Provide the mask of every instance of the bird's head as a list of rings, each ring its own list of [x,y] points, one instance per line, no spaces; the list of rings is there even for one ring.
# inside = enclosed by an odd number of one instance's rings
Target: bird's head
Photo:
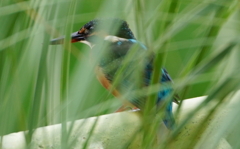
[[[76,32],[72,33],[71,37],[71,41],[72,43],[77,42],[81,42],[87,44],[91,46],[95,44],[95,39],[101,39],[103,40],[109,37],[113,37],[127,39],[135,39],[135,38],[126,21],[119,19],[96,19],[87,23]],[[57,44],[62,44],[64,41],[64,37],[59,37],[61,38],[58,38],[51,40],[50,44],[54,45]]]

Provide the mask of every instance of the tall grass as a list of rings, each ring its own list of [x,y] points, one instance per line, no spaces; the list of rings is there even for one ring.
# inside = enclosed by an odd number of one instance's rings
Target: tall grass
[[[66,128],[67,121],[110,113],[116,109],[122,104],[117,100],[111,100],[115,98],[99,84],[95,77],[94,71],[95,61],[90,55],[98,55],[91,52],[87,46],[79,43],[49,46],[49,39],[64,35],[68,35],[72,32],[77,31],[82,25],[95,18],[121,18],[127,21],[138,40],[145,44],[148,49],[156,54],[155,68],[166,67],[174,81],[174,87],[179,96],[183,99],[205,95],[209,95],[207,99],[190,114],[186,118],[179,121],[176,130],[171,133],[161,145],[156,145],[155,136],[158,124],[149,126],[145,129],[153,131],[145,131],[142,148],[165,148],[170,147],[171,141],[178,138],[179,133],[204,106],[217,102],[216,106],[212,107],[194,132],[196,134],[192,141],[182,144],[181,148],[194,148],[199,143],[197,137],[205,132],[206,120],[224,107],[225,103],[230,102],[230,95],[239,89],[240,73],[239,65],[240,61],[239,41],[240,27],[240,17],[239,2],[235,0],[181,1],[170,0],[132,1],[127,0],[115,1],[111,0],[65,1],[61,0],[49,1],[45,0],[39,1],[22,1],[6,0],[0,2],[0,100],[0,136],[19,131],[30,130],[27,136],[30,142],[34,128],[58,123],[62,123],[62,147],[67,149],[68,137],[69,133]],[[238,137],[239,128],[235,127],[240,121],[236,116],[238,112],[237,107],[227,121],[233,121],[229,129],[229,123],[224,123],[222,129],[230,131],[229,135],[225,136],[233,148],[239,148]],[[152,85],[157,84],[159,77],[159,71],[155,71]],[[180,105],[176,117],[181,116],[181,103]],[[219,140],[223,134],[219,133],[215,141]]]

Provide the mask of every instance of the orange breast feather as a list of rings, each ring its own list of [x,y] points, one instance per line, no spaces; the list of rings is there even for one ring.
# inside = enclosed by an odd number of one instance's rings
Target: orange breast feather
[[[100,83],[108,90],[116,97],[119,97],[120,95],[120,94],[117,90],[113,88],[110,82],[105,76],[105,75],[102,70],[102,68],[98,67],[97,66],[96,71],[97,77]]]
[[[119,108],[116,112],[119,112],[124,111],[130,107],[134,109],[137,106],[135,106],[130,102],[128,100],[124,99],[121,98],[121,94],[112,86],[110,81],[106,78],[104,72],[103,74],[102,68],[98,67],[97,66],[96,71],[97,77],[100,83],[111,93],[116,97],[117,97],[123,102],[123,106]]]

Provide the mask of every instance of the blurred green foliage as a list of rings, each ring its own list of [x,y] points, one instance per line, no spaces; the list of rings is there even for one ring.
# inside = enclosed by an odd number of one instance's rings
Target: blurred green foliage
[[[121,104],[101,86],[95,78],[94,67],[91,63],[91,52],[88,46],[78,43],[53,46],[48,45],[50,39],[76,31],[87,22],[95,18],[121,18],[127,21],[136,37],[151,50],[158,54],[162,54],[161,63],[170,73],[175,83],[176,90],[182,99],[206,95],[218,96],[218,89],[223,82],[231,83],[240,81],[239,75],[239,35],[240,31],[239,2],[235,0],[217,0],[205,1],[195,0],[191,1],[187,0],[180,1],[170,0],[135,1],[123,0],[90,0],[86,1],[80,0],[59,0],[49,1],[45,0],[37,1],[24,1],[6,0],[0,2],[0,93],[0,135],[4,135],[9,133],[67,121],[99,115],[113,112]],[[228,95],[232,91],[237,90],[240,86],[230,84],[223,94]],[[233,45],[227,50],[229,44]]]

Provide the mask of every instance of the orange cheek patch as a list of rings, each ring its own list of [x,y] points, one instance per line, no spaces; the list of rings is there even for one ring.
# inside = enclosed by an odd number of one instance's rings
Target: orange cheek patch
[[[84,33],[86,29],[85,28],[81,28],[80,31],[78,31],[79,34],[83,34]]]

